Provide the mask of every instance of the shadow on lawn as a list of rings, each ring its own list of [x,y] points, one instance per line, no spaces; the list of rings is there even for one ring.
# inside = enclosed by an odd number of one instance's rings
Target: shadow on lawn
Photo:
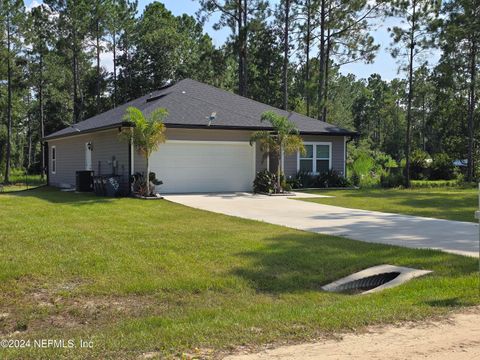
[[[111,202],[114,198],[100,197],[96,196],[91,193],[86,193],[64,192],[58,189],[46,186],[43,186],[38,188],[19,191],[1,193],[0,197],[5,196],[23,198],[34,198],[44,200],[53,203],[59,204],[84,205],[88,205],[100,203],[106,203]]]
[[[320,235],[306,234],[284,235],[268,239],[265,247],[259,250],[241,253],[237,255],[249,259],[248,265],[234,269],[233,274],[249,281],[257,292],[274,293],[291,293],[315,290],[320,290],[321,286],[345,276],[372,266],[383,264],[388,264],[434,270],[436,275],[453,275],[468,274],[476,271],[478,264],[474,259],[451,255],[430,250],[416,250],[397,247],[372,244],[362,242]]]
[[[311,234],[299,234],[297,235],[284,235],[269,239],[265,247],[256,251],[243,252],[237,255],[251,260],[247,266],[234,269],[233,273],[249,281],[256,291],[270,293],[291,293],[312,290],[320,290],[321,286],[337,279],[372,266],[383,264],[389,264],[434,270],[436,274],[449,275],[454,270],[455,275],[468,274],[476,270],[477,264],[475,260],[458,256],[450,255],[430,250],[414,250],[397,247],[372,244],[350,240]]]

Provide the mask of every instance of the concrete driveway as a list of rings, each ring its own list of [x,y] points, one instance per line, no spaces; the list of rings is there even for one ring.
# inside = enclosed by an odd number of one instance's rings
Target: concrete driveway
[[[478,249],[479,237],[478,224],[378,212],[345,208],[295,200],[287,197],[276,197],[243,193],[233,193],[229,194],[190,194],[166,195],[165,198],[170,201],[196,208],[238,217],[257,220],[311,232],[342,236],[356,240],[415,248],[431,248],[462,255],[478,257]],[[297,198],[318,197],[317,195],[302,194]]]

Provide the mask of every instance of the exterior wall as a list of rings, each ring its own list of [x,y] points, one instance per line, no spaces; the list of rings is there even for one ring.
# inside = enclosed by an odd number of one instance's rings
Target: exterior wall
[[[79,170],[85,170],[85,143],[92,142],[93,147],[92,156],[92,169],[95,175],[113,174],[112,161],[114,156],[117,162],[116,174],[124,176],[124,180],[128,181],[129,168],[129,145],[119,139],[117,129],[103,131],[48,141],[49,167],[49,180],[51,186],[75,186],[75,173]],[[224,141],[249,141],[252,132],[241,130],[178,129],[173,128],[167,128],[166,136],[168,140]],[[345,157],[345,136],[328,136],[306,135],[302,137],[306,141],[332,142],[332,169],[344,175]],[[283,156],[286,176],[295,176],[297,172],[297,154]],[[145,160],[137,151],[133,150],[133,171],[145,173]],[[267,161],[257,145],[256,150],[256,172],[267,168]],[[51,173],[51,146],[56,146],[57,165],[56,174]],[[275,159],[270,159],[270,170],[275,171]]]
[[[48,140],[49,168],[49,183],[53,186],[64,187],[68,186],[73,187],[76,181],[76,171],[82,170],[86,170],[85,147],[85,143],[91,142],[93,147],[92,154],[92,169],[95,175],[104,175],[113,173],[112,162],[114,156],[117,163],[115,174],[123,176],[124,180],[128,181],[129,169],[129,159],[128,143],[121,140],[119,138],[117,129],[109,130],[58,139]],[[52,167],[51,150],[52,146],[56,146],[56,173],[52,174]]]
[[[305,142],[331,142],[331,156],[332,160],[331,165],[332,170],[338,171],[337,172],[342,175],[345,175],[345,136],[331,136],[309,135],[301,136]],[[298,154],[293,154],[289,155],[284,155],[284,172],[287,177],[291,176],[293,177],[297,174],[298,170],[297,160],[298,158]]]

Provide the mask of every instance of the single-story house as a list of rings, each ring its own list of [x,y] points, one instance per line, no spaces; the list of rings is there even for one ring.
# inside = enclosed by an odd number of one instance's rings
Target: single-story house
[[[271,110],[288,117],[298,128],[306,147],[306,155],[296,154],[285,154],[281,159],[286,176],[294,176],[301,170],[317,173],[330,169],[345,175],[346,143],[355,133],[297,113],[280,110],[247,98],[189,79],[185,79],[142,97],[46,136],[48,159],[48,185],[59,187],[74,187],[76,180],[76,171],[91,170],[96,175],[116,174],[128,182],[133,173],[146,173],[145,161],[133,146],[119,137],[121,128],[133,126],[122,119],[128,106],[135,106],[147,115],[158,107],[166,108],[170,114],[165,120],[167,141],[150,158],[151,169],[163,183],[159,189],[162,193],[251,191],[255,173],[267,168],[275,170],[276,159],[263,157],[258,144],[250,145],[249,140],[253,131],[271,129],[270,124],[259,121],[263,112]]]

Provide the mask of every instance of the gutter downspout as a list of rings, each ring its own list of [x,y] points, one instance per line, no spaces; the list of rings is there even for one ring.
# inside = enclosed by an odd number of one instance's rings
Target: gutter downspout
[[[49,169],[50,159],[49,149],[48,142],[45,141],[43,144],[44,147],[43,152],[45,169],[42,170],[46,172],[47,182],[47,186],[50,186],[50,173]]]
[[[134,157],[133,148],[133,130],[134,129],[130,128],[131,134],[130,141],[129,139],[128,146],[128,175],[129,173],[128,182],[128,194],[130,195],[132,191],[132,178],[133,172],[134,160],[133,155]]]

